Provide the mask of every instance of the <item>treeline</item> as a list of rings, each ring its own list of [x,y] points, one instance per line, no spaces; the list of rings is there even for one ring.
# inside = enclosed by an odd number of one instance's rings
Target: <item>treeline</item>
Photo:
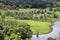
[[[34,20],[47,21],[52,22],[53,18],[57,18],[56,19],[60,17],[55,13],[57,10],[53,10],[55,11],[52,13],[52,9],[48,9],[51,11],[49,12],[48,13],[46,9],[44,9],[46,10],[42,9],[37,10],[39,11],[35,10],[27,12],[22,12],[18,11],[14,12],[8,11],[4,13],[0,12],[0,16],[4,17],[2,18],[11,17],[18,20],[18,19],[21,20]]]
[[[51,0],[47,1],[47,0],[43,1],[43,0],[0,0],[0,9],[19,9],[19,8],[46,8],[47,6],[50,6],[53,5],[53,2],[50,2]],[[56,2],[60,0],[57,0]],[[55,0],[54,0],[55,3]],[[46,4],[46,3],[48,3]],[[46,6],[46,5],[48,5]],[[49,4],[50,3],[50,4]],[[55,5],[55,4],[54,4]]]
[[[0,0],[0,9],[5,9],[3,8],[7,9],[5,8],[12,9],[16,9],[21,8],[25,8],[27,6],[28,8],[30,4],[27,3],[26,0]]]

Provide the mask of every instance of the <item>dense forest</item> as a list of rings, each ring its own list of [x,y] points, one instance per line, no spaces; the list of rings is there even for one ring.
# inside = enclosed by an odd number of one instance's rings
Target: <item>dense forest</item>
[[[8,9],[6,8],[10,9],[14,9],[23,8],[44,8],[49,7],[53,7],[53,5],[56,6],[60,6],[59,3],[60,1],[58,0],[52,0],[54,1],[50,0],[0,0],[0,9]]]

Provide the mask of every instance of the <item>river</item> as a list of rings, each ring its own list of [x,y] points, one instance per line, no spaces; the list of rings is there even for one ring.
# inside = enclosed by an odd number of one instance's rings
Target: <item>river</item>
[[[36,36],[37,35],[32,35],[31,39],[29,40],[47,40],[49,38],[47,37],[57,38],[58,36],[59,31],[60,33],[60,21],[56,21],[58,22],[55,22],[53,26],[52,25],[53,29],[52,32],[47,34],[39,35],[38,39]]]

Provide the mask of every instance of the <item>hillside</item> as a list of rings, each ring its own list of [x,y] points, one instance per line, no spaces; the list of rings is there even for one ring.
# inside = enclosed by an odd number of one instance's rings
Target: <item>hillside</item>
[[[49,7],[53,7],[53,2],[55,6],[56,4],[58,7],[58,1],[60,4],[59,0],[0,0],[0,9],[8,9],[6,8],[10,9],[14,9],[23,8],[44,8]]]

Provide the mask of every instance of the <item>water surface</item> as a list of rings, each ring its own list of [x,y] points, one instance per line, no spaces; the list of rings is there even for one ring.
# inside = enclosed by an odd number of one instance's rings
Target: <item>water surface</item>
[[[52,32],[47,34],[39,35],[38,39],[36,36],[37,35],[32,35],[32,38],[29,40],[47,40],[49,38],[47,37],[57,38],[58,36],[59,31],[60,33],[60,21],[56,21],[58,22],[55,22],[53,26],[52,25],[53,29]]]

